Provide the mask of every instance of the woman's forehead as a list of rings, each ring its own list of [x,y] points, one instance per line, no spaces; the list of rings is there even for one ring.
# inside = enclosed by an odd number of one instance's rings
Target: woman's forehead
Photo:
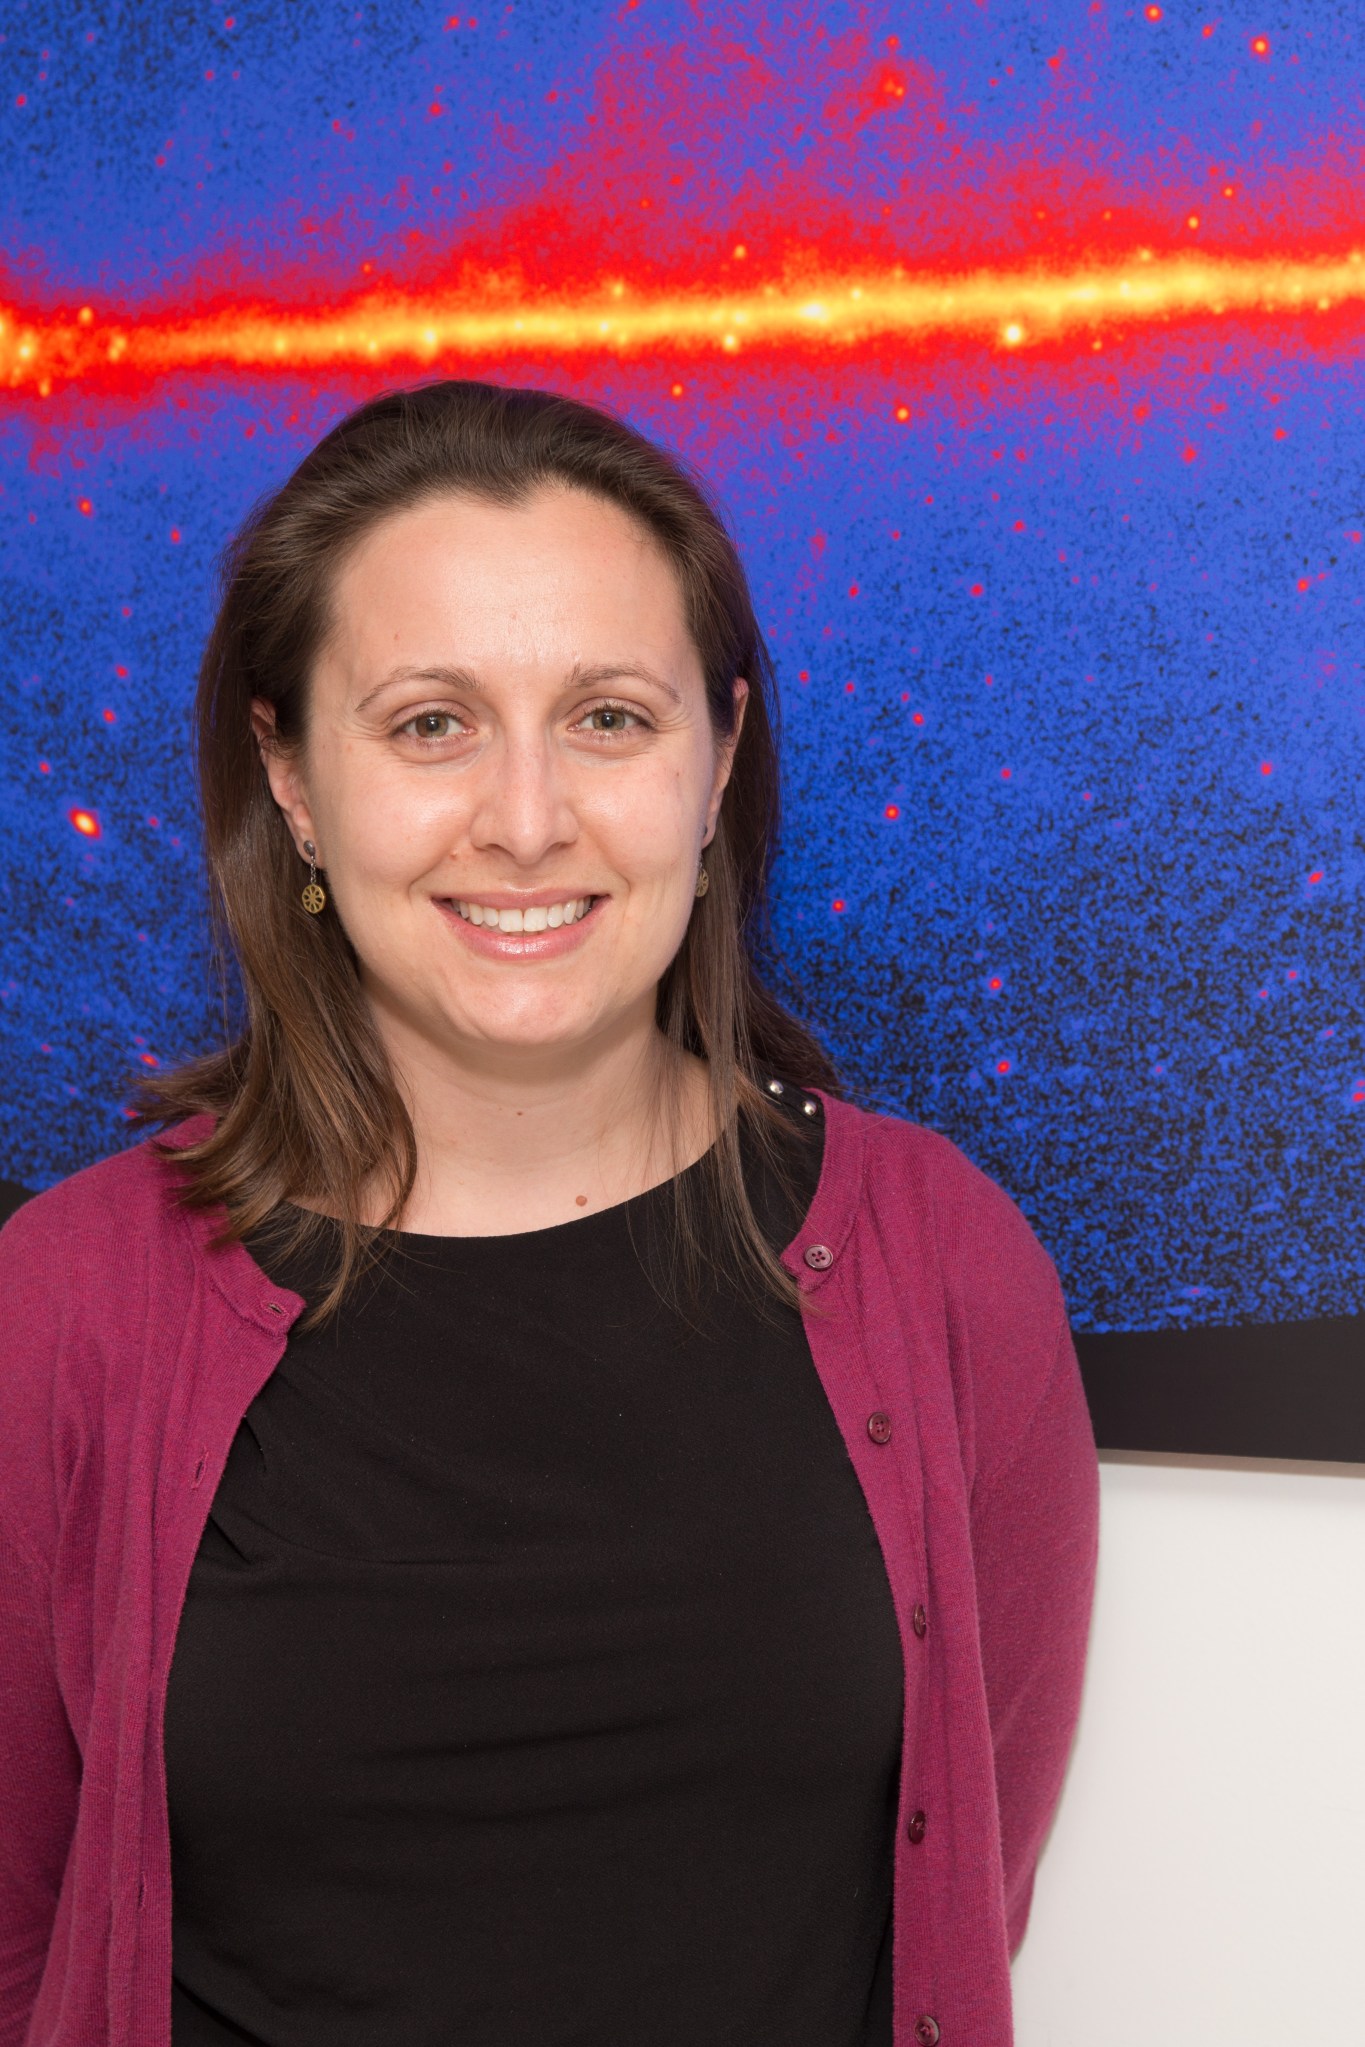
[[[368,533],[340,568],[333,587],[329,630],[318,667],[372,687],[380,671],[405,666],[457,667],[472,672],[487,668],[594,667],[610,661],[665,672],[696,667],[678,576],[653,536],[622,508],[580,491],[542,490],[511,506],[450,495],[391,514]]]

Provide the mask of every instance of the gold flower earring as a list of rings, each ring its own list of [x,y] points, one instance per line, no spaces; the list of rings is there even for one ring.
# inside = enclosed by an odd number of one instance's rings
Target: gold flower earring
[[[696,899],[705,896],[709,887],[709,876],[703,861],[699,867],[694,893]]]
[[[316,851],[314,843],[310,840],[303,842],[310,861],[310,877],[301,894],[302,903],[308,913],[315,916],[321,913],[327,902],[326,891],[317,879]]]

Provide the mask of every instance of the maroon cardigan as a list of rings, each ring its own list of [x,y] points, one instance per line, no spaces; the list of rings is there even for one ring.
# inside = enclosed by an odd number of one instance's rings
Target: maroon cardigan
[[[783,1262],[800,1283],[813,1357],[867,1498],[890,1578],[904,1648],[905,1720],[894,1885],[895,2047],[1008,2047],[1011,2037],[1009,1958],[1024,1932],[1037,1856],[1059,1793],[1079,1702],[1096,1552],[1098,1467],[1055,1271],[1016,1208],[943,1138],[827,1099],[825,1166],[809,1216]],[[172,1903],[162,1724],[168,1669],[192,1560],[239,1420],[279,1360],[302,1301],[272,1284],[242,1247],[211,1248],[216,1221],[178,1203],[176,1168],[145,1143],[84,1170],[23,1206],[0,1234],[0,1293],[7,1304],[0,1414],[0,2047],[168,2047]],[[208,1125],[181,1125],[187,1143]]]

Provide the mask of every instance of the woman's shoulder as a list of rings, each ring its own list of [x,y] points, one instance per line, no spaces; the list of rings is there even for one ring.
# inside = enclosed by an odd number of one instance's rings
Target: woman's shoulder
[[[830,1138],[858,1154],[858,1174],[851,1192],[855,1223],[863,1223],[894,1291],[908,1291],[907,1312],[924,1314],[943,1335],[960,1431],[969,1439],[972,1469],[990,1469],[1004,1461],[1060,1373],[1079,1401],[1079,1381],[1060,1282],[1051,1257],[1006,1190],[941,1133],[899,1118],[833,1104],[830,1115]]]
[[[26,1288],[59,1271],[66,1278],[114,1281],[128,1270],[131,1253],[141,1262],[148,1242],[164,1235],[177,1214],[175,1163],[169,1153],[198,1134],[190,1125],[181,1125],[161,1139],[149,1138],[88,1165],[22,1202],[0,1229],[0,1267],[8,1287]]]
[[[120,1357],[140,1351],[150,1323],[172,1324],[192,1292],[213,1226],[209,1215],[192,1215],[183,1205],[174,1151],[203,1133],[183,1123],[160,1138],[149,1138],[85,1167],[22,1203],[0,1229],[0,1291],[7,1304],[5,1336],[0,1359],[0,1398],[6,1405],[21,1398],[24,1385],[51,1393],[58,1384],[119,1367]]]
[[[858,1154],[857,1201],[887,1220],[898,1217],[905,1226],[931,1230],[946,1271],[968,1263],[979,1272],[984,1264],[1015,1281],[1026,1278],[1055,1291],[1055,1273],[1051,1260],[1018,1205],[1002,1185],[974,1163],[954,1141],[924,1124],[844,1102],[828,1104],[830,1137]]]

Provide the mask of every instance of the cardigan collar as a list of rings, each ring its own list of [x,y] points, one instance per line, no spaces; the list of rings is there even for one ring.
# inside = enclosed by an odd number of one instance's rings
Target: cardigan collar
[[[807,1091],[820,1101],[827,1128],[820,1175],[811,1206],[795,1238],[781,1254],[781,1262],[804,1294],[818,1291],[837,1262],[853,1226],[863,1181],[867,1119],[855,1107],[817,1088]],[[173,1206],[194,1247],[195,1253],[230,1306],[250,1323],[277,1334],[286,1332],[307,1306],[300,1296],[272,1283],[241,1242],[222,1239],[227,1219],[223,1205],[198,1210],[175,1200]],[[187,1177],[167,1154],[202,1141],[213,1129],[213,1118],[206,1113],[185,1119],[165,1133],[163,1156],[175,1189],[185,1185]]]

